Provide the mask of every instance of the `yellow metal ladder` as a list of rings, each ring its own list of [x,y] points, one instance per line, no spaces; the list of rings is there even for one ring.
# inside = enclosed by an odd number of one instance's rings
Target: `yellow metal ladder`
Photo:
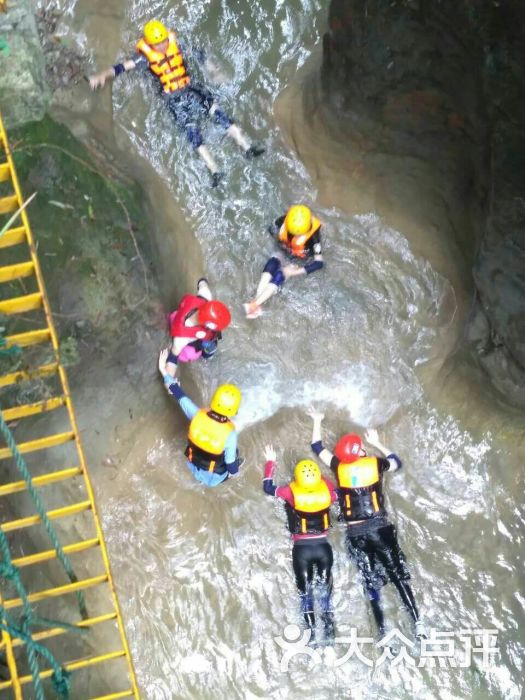
[[[12,454],[8,447],[0,447],[0,526],[4,532],[26,538],[24,547],[12,562],[23,572],[28,572],[28,587],[37,587],[28,596],[33,607],[44,605],[56,607],[56,615],[47,615],[63,622],[63,615],[71,611],[74,616],[70,623],[79,628],[90,628],[84,635],[58,626],[34,633],[32,638],[38,642],[60,644],[53,652],[62,666],[72,672],[72,681],[86,673],[86,687],[76,685],[71,697],[106,700],[139,696],[132,662],[110,569],[110,565],[80,438],[65,370],[60,362],[59,347],[33,237],[27,216],[24,210],[16,224],[0,237],[0,289],[9,290],[0,296],[0,314],[16,321],[22,313],[30,316],[20,317],[34,326],[6,336],[6,348],[15,346],[33,352],[33,358],[21,369],[0,376],[0,390],[13,393],[34,382],[53,382],[54,394],[39,400],[11,406],[2,410],[5,421],[21,423],[23,438],[17,444],[19,451],[29,460],[35,487],[46,491],[46,498],[62,499],[64,489],[66,504],[60,501],[46,514],[58,526],[63,525],[66,518],[83,517],[82,524],[67,531],[71,542],[63,542],[63,548],[77,570],[91,568],[79,574],[78,582],[39,587],[39,582],[48,580],[46,572],[37,572],[43,566],[55,566],[52,577],[65,576],[58,568],[56,550],[41,548],[27,555],[27,528],[39,528],[40,516],[31,514],[13,519],[4,518],[12,499],[28,496],[24,480],[4,482]],[[0,681],[0,698],[8,697],[20,700],[31,696],[32,678],[24,666],[24,642],[3,631],[0,646],[0,655],[5,657],[10,679]],[[23,200],[3,123],[0,115],[0,216],[0,223],[23,204]],[[73,594],[79,591],[93,596],[93,606],[86,596],[87,610],[96,609],[96,614],[80,621]],[[49,434],[32,438],[33,421],[37,430],[44,424],[46,429],[60,410],[67,426]],[[50,453],[67,446],[74,466],[62,464],[49,469]],[[98,635],[86,652],[70,659],[69,651],[94,634]],[[0,590],[0,601],[7,610],[21,607],[20,598],[7,598]],[[52,675],[52,669],[43,669],[39,676],[45,680]],[[12,297],[12,289],[21,289],[25,293]],[[47,359],[42,362],[34,359],[36,354]],[[6,257],[9,251],[17,253],[11,258]],[[103,687],[102,695],[96,690]]]

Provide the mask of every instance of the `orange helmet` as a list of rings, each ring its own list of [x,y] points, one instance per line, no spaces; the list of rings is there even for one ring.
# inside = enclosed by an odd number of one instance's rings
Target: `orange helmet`
[[[341,462],[350,463],[355,461],[365,454],[361,437],[356,434],[350,433],[341,437],[337,443],[334,451],[336,456]]]
[[[231,323],[231,315],[226,305],[217,300],[210,300],[200,308],[198,315],[198,323],[214,331],[222,331]]]

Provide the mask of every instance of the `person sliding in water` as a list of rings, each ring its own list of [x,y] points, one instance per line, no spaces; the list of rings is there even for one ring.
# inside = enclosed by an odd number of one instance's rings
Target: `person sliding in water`
[[[333,583],[332,576],[333,552],[327,536],[330,525],[329,512],[331,504],[337,500],[334,485],[322,476],[318,465],[313,460],[303,460],[297,463],[294,470],[294,480],[287,486],[276,486],[273,480],[276,467],[276,453],[271,445],[266,445],[265,452],[266,462],[264,472],[263,489],[265,494],[284,500],[288,521],[288,526],[293,540],[292,559],[296,582],[301,600],[301,608],[306,625],[311,634],[310,641],[315,641],[314,578],[315,572],[322,589],[319,601],[324,628],[325,642],[332,642],[335,636],[334,618],[331,601]]]
[[[222,337],[221,332],[230,324],[231,316],[227,307],[221,302],[213,299],[211,291],[205,278],[201,278],[197,285],[197,295],[186,294],[181,300],[178,307],[170,316],[170,334],[172,338],[172,346],[167,359],[167,372],[175,377],[177,362],[192,362],[200,358],[208,359],[213,356],[217,349],[218,342]]]
[[[131,58],[89,78],[92,89],[103,86],[106,80],[135,69],[148,69],[158,79],[162,96],[176,123],[184,130],[189,141],[207,166],[212,176],[212,186],[217,186],[223,175],[204,142],[198,123],[202,115],[209,115],[237,144],[248,159],[261,155],[265,149],[259,146],[251,144],[240,129],[227,114],[218,107],[211,92],[190,77],[183,54],[186,50],[182,42],[178,41],[175,32],[170,30],[157,20],[151,20],[144,26],[144,35],[136,45],[137,53]],[[199,51],[193,51],[199,63],[204,63],[204,54]]]
[[[282,256],[274,256],[269,259],[263,270],[254,300],[244,305],[247,318],[254,319],[262,313],[262,305],[272,297],[283,285],[285,281],[291,277],[302,275],[308,275],[322,268],[323,263],[320,230],[322,225],[312,214],[311,210],[306,205],[295,205],[290,207],[287,213],[276,220],[269,228],[269,232],[276,240],[282,250],[294,260],[306,261],[304,265],[289,264],[283,265]]]
[[[416,637],[425,637],[424,626],[420,619],[414,596],[409,583],[410,575],[405,563],[405,557],[399,546],[395,527],[389,523],[383,501],[382,486],[383,472],[400,470],[402,464],[399,458],[380,443],[376,429],[366,431],[365,438],[384,456],[378,457],[367,456],[361,438],[355,434],[346,434],[337,442],[334,455],[322,445],[321,434],[322,414],[313,413],[312,451],[336,473],[341,517],[346,524],[346,543],[351,560],[356,564],[362,576],[380,636],[385,635],[385,621],[380,599],[380,588],[390,580],[396,588],[415,625]]]
[[[166,349],[160,353],[158,366],[168,392],[176,398],[183,412],[190,421],[188,436],[188,443],[185,453],[188,467],[198,481],[207,486],[216,486],[226,480],[231,475],[237,474],[245,460],[238,456],[236,427],[231,420],[237,413],[241,400],[241,392],[235,385],[227,384],[219,386],[212,397],[209,409],[201,409],[185,394],[178,381],[167,369],[168,350]]]

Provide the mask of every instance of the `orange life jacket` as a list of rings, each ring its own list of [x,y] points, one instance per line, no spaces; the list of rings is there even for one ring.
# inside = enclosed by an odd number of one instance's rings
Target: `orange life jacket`
[[[314,217],[312,217],[312,224],[310,230],[305,234],[292,236],[288,234],[287,228],[283,222],[278,235],[278,239],[281,245],[291,252],[295,256],[301,258],[305,258],[307,254],[305,249],[308,242],[319,229],[321,225],[320,221]]]
[[[289,506],[288,511],[288,523],[291,534],[320,534],[326,531],[330,526],[329,510],[332,500],[330,489],[323,478],[318,487],[313,491],[305,489],[300,486],[294,481],[289,484],[294,498],[294,506]]]
[[[235,429],[234,423],[227,419],[221,420],[205,409],[200,409],[190,423],[188,435],[188,444],[185,454],[188,458],[197,468],[221,474],[226,471],[224,464],[224,450],[229,436]]]
[[[168,47],[165,53],[154,50],[143,38],[138,42],[136,48],[140,52],[148,59],[150,70],[159,78],[165,93],[172,93],[185,87],[190,83],[190,79],[187,73],[182,54],[176,42],[176,36],[174,32],[169,32],[168,39]]]
[[[337,468],[338,487],[341,511],[345,521],[365,520],[385,513],[382,491],[382,478],[379,469],[377,457],[363,457],[351,463],[340,463]]]

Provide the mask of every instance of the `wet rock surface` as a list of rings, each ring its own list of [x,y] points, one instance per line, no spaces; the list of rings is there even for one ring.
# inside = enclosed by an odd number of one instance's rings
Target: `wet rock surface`
[[[87,71],[86,60],[76,45],[71,45],[68,37],[60,35],[60,22],[62,15],[57,5],[48,5],[41,7],[36,11],[36,21],[39,35],[46,62],[46,80],[53,92],[60,88],[66,87],[76,83],[83,79]]]
[[[421,1],[331,0],[328,32],[324,36],[320,86],[305,91],[305,109],[312,123],[321,124],[342,144],[341,167],[346,168],[347,204],[356,211],[371,209],[392,214],[414,245],[448,278],[466,299],[474,297],[467,338],[479,363],[485,368],[500,391],[511,401],[525,403],[525,207],[523,196],[525,181],[525,81],[521,67],[525,35],[525,6],[520,2],[490,3],[483,1],[430,3]]]
[[[80,343],[86,334],[85,347],[100,347],[103,353],[111,355],[121,343],[122,336],[130,333],[135,325],[148,325],[155,291],[146,234],[148,214],[143,203],[143,196],[138,185],[110,174],[99,153],[89,153],[64,127],[48,118],[10,133],[16,166],[25,192],[37,191],[38,195],[29,211],[41,252],[40,258],[56,320],[62,336],[76,335]]]
[[[7,126],[14,126],[42,118],[50,99],[50,94],[45,77],[45,59],[40,43],[31,0],[9,0],[4,12],[0,12],[0,103]]]
[[[63,126],[46,117],[42,120],[9,132],[14,158],[24,196],[37,190],[38,194],[28,210],[60,345],[61,360],[68,368],[87,453],[92,469],[96,469],[106,454],[107,444],[119,426],[130,424],[164,398],[157,390],[156,355],[166,338],[166,322],[153,267],[153,254],[149,242],[150,214],[143,191],[136,183],[118,174],[102,153],[86,148]],[[44,358],[37,356],[32,361],[40,365]]]

